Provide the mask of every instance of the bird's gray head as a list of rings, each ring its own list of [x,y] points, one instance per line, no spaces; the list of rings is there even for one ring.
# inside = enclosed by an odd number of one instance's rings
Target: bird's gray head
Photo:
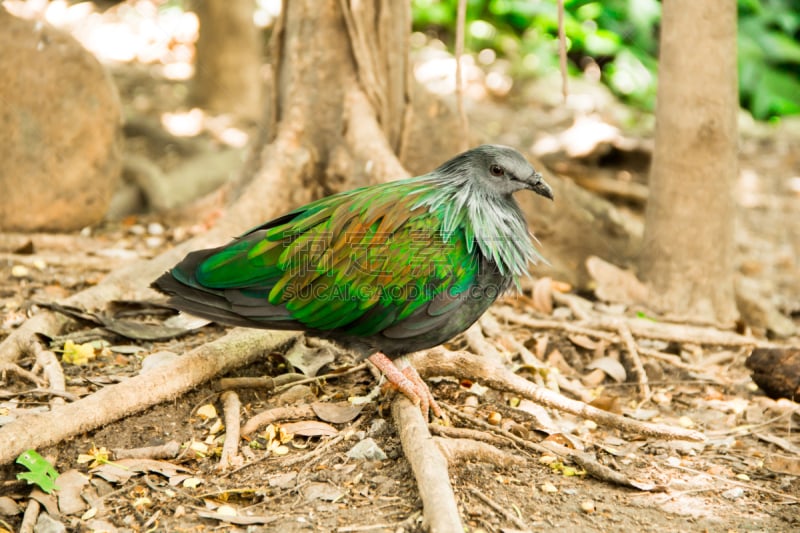
[[[440,166],[435,173],[452,176],[456,175],[475,181],[474,185],[479,186],[488,193],[506,197],[519,190],[527,189],[552,200],[553,196],[552,190],[542,177],[519,152],[512,148],[500,145],[482,145],[459,155]]]

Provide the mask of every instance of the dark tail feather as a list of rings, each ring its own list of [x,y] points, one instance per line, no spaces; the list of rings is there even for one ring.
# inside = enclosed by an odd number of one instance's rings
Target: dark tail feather
[[[271,329],[304,329],[292,319],[284,309],[273,305],[264,300],[262,313],[246,313],[260,315],[260,319],[248,317],[236,312],[233,300],[240,300],[239,291],[234,289],[218,290],[205,287],[198,283],[195,277],[196,268],[208,257],[222,249],[217,248],[191,252],[170,271],[164,273],[152,283],[151,287],[169,296],[168,305],[193,315],[227,325]]]

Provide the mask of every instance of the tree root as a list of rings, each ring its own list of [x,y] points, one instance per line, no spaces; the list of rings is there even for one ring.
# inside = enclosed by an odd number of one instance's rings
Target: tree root
[[[405,397],[399,395],[392,403],[392,412],[405,456],[411,465],[423,505],[423,524],[433,533],[448,533],[463,530],[454,494],[448,473],[446,459],[435,445],[418,408]]]
[[[449,464],[453,465],[471,461],[477,461],[484,462],[499,466],[503,468],[510,468],[517,467],[527,464],[525,460],[521,458],[510,454],[488,443],[470,439],[460,438],[450,438],[434,437],[434,442],[437,446]]]
[[[702,433],[666,425],[641,422],[592,407],[582,402],[570,399],[549,390],[542,388],[502,367],[490,364],[484,359],[466,352],[453,352],[440,348],[414,354],[409,359],[422,375],[432,376],[437,375],[452,375],[457,377],[484,381],[493,388],[516,393],[537,403],[623,430],[648,436],[669,439],[683,439],[695,441],[704,441],[705,437]]]
[[[293,406],[277,407],[263,411],[249,419],[241,428],[241,435],[248,436],[254,433],[262,427],[280,420],[293,419],[312,418],[317,417],[310,405],[302,405],[298,406]]]
[[[589,455],[551,442],[540,444],[522,438],[508,431],[492,425],[471,415],[467,414],[445,404],[445,408],[448,412],[474,426],[479,427],[491,437],[504,438],[516,445],[527,450],[544,454],[554,454],[569,460],[584,469],[586,473],[599,480],[641,490],[650,490],[655,487],[650,484],[635,481],[630,479],[622,473],[616,471],[600,463]],[[455,428],[461,432],[466,431],[475,432],[477,431],[461,428]]]
[[[54,391],[66,392],[66,382],[62,367],[57,358],[53,352],[44,348],[40,343],[35,343],[34,348],[37,365],[41,367],[50,389]],[[53,397],[50,402],[52,406],[63,405],[64,401],[63,397]]]
[[[645,338],[673,342],[687,342],[696,344],[730,346],[769,346],[769,344],[754,338],[715,328],[653,321],[644,319],[617,318],[611,319],[599,318],[576,322],[563,322],[556,320],[535,319],[515,312],[508,306],[493,311],[497,317],[514,323],[536,329],[554,329],[618,342],[618,337],[607,330],[618,332],[621,323],[628,327],[632,335]]]
[[[173,439],[161,445],[136,448],[120,448],[112,449],[115,460],[134,458],[139,459],[172,459],[178,456],[181,451],[181,444]]]
[[[237,466],[241,465],[241,459],[238,455],[239,443],[240,439],[241,403],[237,394],[232,391],[227,391],[222,394],[221,398],[223,402],[224,410],[225,437],[220,460],[217,466],[218,470],[225,470],[232,466]]]
[[[38,449],[104,425],[176,396],[225,371],[248,363],[266,351],[278,348],[286,343],[294,336],[290,333],[235,329],[223,337],[193,350],[169,365],[134,377],[118,384],[109,386],[73,403],[57,407],[48,412],[29,414],[0,428],[0,465],[9,463],[25,450],[33,448]]]

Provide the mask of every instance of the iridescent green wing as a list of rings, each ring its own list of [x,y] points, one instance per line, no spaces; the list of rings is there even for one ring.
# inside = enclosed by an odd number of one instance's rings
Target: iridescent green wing
[[[255,230],[200,264],[196,279],[207,288],[222,289],[254,319],[274,320],[276,307],[286,309],[290,318],[308,328],[323,330],[339,328],[354,335],[369,336],[390,327],[424,308],[432,317],[445,313],[459,301],[457,297],[469,288],[478,272],[478,263],[474,251],[468,250],[466,233],[460,228],[447,236],[441,233],[442,220],[424,207],[413,208],[426,186],[414,180],[406,180],[325,198]]]

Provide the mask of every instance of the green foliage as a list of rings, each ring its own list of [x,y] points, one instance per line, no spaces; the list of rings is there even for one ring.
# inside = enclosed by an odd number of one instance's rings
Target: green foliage
[[[655,101],[658,44],[661,4],[658,0],[565,0],[565,23],[571,70],[582,69],[594,63],[600,68],[602,79],[615,93],[630,102],[646,109],[652,109]],[[792,114],[800,111],[800,0],[738,0],[739,20],[739,66],[741,102],[759,119]],[[555,0],[467,0],[467,46],[474,51],[490,48],[511,61],[517,74],[522,76],[540,73],[557,67],[557,5]],[[413,21],[415,29],[439,35],[447,42],[453,41],[457,0],[413,0]]]
[[[34,450],[31,449],[24,452],[16,459],[17,463],[27,468],[30,472],[21,473],[17,474],[17,479],[25,480],[30,484],[35,484],[43,491],[48,494],[59,488],[55,486],[55,482],[59,474],[50,463]]]
[[[796,0],[739,0],[739,26],[738,41],[739,85],[741,102],[759,119],[800,113],[800,27],[800,3]]]

